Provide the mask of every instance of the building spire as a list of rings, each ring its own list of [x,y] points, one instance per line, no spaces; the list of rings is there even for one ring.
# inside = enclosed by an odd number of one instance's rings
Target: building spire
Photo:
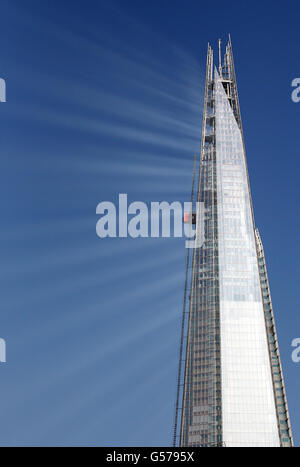
[[[221,79],[222,77],[222,67],[221,52],[221,40],[220,38],[218,42],[219,46],[219,72]]]

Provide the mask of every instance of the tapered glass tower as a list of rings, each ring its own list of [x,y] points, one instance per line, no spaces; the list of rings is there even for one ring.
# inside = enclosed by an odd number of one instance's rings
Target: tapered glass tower
[[[182,325],[182,335],[174,435],[174,444],[182,446],[242,446],[257,447],[278,446],[291,447],[293,443],[275,326],[264,253],[259,233],[255,227],[249,183],[231,42],[229,41],[222,61],[219,42],[219,66],[214,68],[212,48],[208,47],[202,137],[198,190],[196,200],[204,206],[204,225],[205,239],[203,245],[193,250],[191,268],[187,267],[188,288]],[[197,222],[201,217],[196,215]]]

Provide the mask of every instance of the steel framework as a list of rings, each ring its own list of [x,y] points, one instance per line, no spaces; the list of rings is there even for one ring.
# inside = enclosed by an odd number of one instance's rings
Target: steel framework
[[[265,326],[265,335],[273,389],[274,404],[277,420],[277,434],[280,446],[293,446],[293,441],[279,352],[272,305],[262,243],[257,228],[254,233],[254,218],[246,160],[242,125],[231,42],[230,36],[222,62],[221,57],[221,43],[219,39],[219,68],[213,69],[213,50],[208,44],[201,147],[196,201],[204,204],[204,223],[205,241],[203,246],[193,250],[192,268],[190,268],[190,251],[187,252],[186,267],[186,275],[181,332],[173,440],[173,446],[219,446],[232,445],[225,440],[223,417],[224,407],[222,359],[220,288],[220,225],[220,188],[220,166],[218,150],[218,132],[216,126],[216,114],[218,110],[219,125],[224,117],[217,108],[216,99],[223,93],[229,105],[241,138],[245,166],[247,193],[252,221],[252,233],[255,245],[261,297]],[[194,202],[195,163],[191,201]],[[234,155],[227,154],[226,157],[234,159]],[[242,163],[236,159],[233,164]],[[251,441],[249,445],[255,445],[255,441]],[[226,421],[228,427],[228,415]]]

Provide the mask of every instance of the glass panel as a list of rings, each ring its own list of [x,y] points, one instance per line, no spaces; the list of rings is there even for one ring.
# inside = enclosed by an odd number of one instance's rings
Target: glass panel
[[[279,440],[266,332],[261,292],[249,191],[242,135],[235,118],[217,71],[215,71],[216,148],[219,263],[220,311],[221,329],[222,410],[223,430],[223,440],[227,446],[280,446]]]

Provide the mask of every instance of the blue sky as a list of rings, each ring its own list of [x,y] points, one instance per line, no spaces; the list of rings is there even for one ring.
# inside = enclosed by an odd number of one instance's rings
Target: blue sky
[[[300,365],[291,361],[291,340],[300,336],[298,280],[299,236],[299,127],[300,105],[291,101],[291,81],[299,75],[299,3],[231,2],[165,1],[27,1],[5,0],[1,2],[0,59],[0,76],[7,81],[7,103],[0,105],[1,139],[1,293],[0,336],[7,341],[7,363],[0,365],[0,445],[52,445],[163,446],[171,443],[180,319],[183,295],[185,253],[184,239],[99,239],[96,235],[96,205],[103,200],[117,201],[118,193],[128,193],[129,201],[189,200],[193,154],[199,151],[203,92],[207,41],[216,49],[218,37],[232,36],[256,223],[260,230],[266,254],[295,441],[300,446],[299,398],[300,386]]]

